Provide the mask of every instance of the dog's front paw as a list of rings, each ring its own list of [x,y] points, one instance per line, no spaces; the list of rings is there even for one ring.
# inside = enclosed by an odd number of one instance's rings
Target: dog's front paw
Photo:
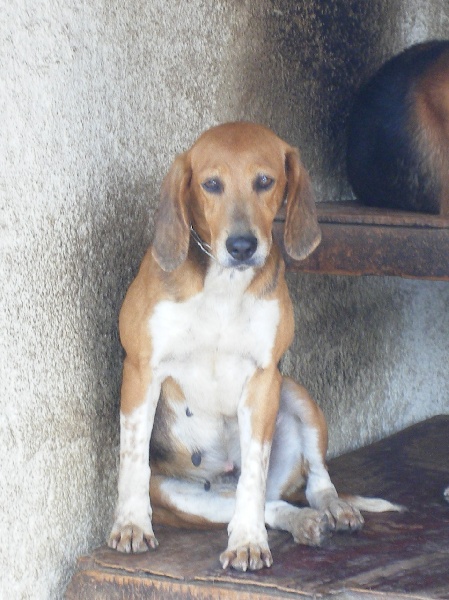
[[[444,491],[444,497],[447,502],[449,502],[449,487],[447,487]]]
[[[230,566],[237,570],[245,572],[248,570],[259,570],[265,567],[270,567],[273,562],[270,550],[267,544],[257,544],[247,543],[232,549],[228,546],[227,550],[220,555],[220,559],[223,569],[225,569]]]
[[[220,559],[223,569],[225,569],[230,566],[239,571],[256,570],[271,566],[273,562],[271,553],[268,544],[268,536],[264,521],[258,522],[246,523],[242,520],[234,517],[229,524],[228,528],[229,536],[227,549],[220,555]]]
[[[150,518],[149,517],[138,524],[131,522],[124,522],[117,521],[114,525],[108,541],[108,546],[121,552],[128,553],[142,553],[147,551],[151,548],[154,549],[158,546],[158,542],[154,534]]]
[[[358,508],[354,507],[349,503],[339,498],[331,500],[326,508],[325,512],[328,517],[331,529],[338,531],[356,531],[361,529],[364,523],[364,519]]]

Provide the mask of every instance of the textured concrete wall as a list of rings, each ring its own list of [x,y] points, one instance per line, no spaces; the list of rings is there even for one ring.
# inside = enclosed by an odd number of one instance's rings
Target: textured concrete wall
[[[289,283],[296,299],[297,331],[294,343],[284,360],[284,368],[304,382],[324,410],[329,424],[330,454],[337,454],[388,434],[431,415],[449,412],[449,382],[448,367],[449,345],[449,282],[404,281],[394,278],[363,278],[327,277],[312,275],[296,276],[289,274]]]
[[[198,0],[171,2],[148,0],[73,3],[66,0],[9,1],[3,3],[0,42],[2,61],[0,161],[1,184],[0,227],[0,379],[0,436],[3,452],[0,474],[1,548],[0,597],[23,598],[60,598],[77,556],[103,541],[110,526],[116,486],[118,437],[118,396],[122,355],[115,328],[119,305],[151,235],[151,223],[161,177],[175,154],[188,146],[203,129],[219,121],[243,118],[261,120],[301,147],[320,199],[341,199],[349,194],[342,167],[344,121],[352,89],[385,58],[409,43],[432,36],[449,37],[447,0],[433,0],[424,8],[415,0],[375,0],[368,2]],[[284,367],[304,380],[318,399],[329,420],[332,452],[339,452],[432,414],[448,410],[449,385],[447,376],[449,284],[377,279],[352,279],[302,275],[289,277],[297,311],[298,335]]]

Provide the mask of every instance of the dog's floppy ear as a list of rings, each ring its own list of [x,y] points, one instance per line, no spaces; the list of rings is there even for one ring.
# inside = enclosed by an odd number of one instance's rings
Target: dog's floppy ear
[[[295,148],[290,147],[287,151],[285,157],[285,164],[287,179],[286,218],[284,230],[284,244],[286,252],[295,260],[301,260],[305,258],[317,247],[321,240],[321,232],[318,224],[314,196],[309,176],[300,160],[299,151]]]
[[[187,256],[189,246],[190,226],[187,205],[191,175],[190,162],[187,152],[176,157],[162,184],[160,201],[155,224],[155,232],[152,249],[153,256],[162,269],[169,272],[174,270],[184,262]]]

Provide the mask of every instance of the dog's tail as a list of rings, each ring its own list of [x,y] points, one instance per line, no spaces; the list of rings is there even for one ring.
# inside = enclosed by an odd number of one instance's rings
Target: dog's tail
[[[387,500],[379,498],[365,497],[357,495],[343,494],[339,494],[339,497],[361,511],[377,513],[393,511],[398,512],[403,512],[407,510],[406,507],[399,504],[393,503]]]

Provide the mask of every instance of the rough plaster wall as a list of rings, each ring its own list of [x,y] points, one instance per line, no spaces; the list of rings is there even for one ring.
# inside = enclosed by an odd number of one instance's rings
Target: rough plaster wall
[[[160,179],[175,153],[185,149],[206,126],[229,119],[244,118],[264,121],[301,149],[311,171],[319,199],[341,199],[349,194],[343,173],[344,122],[353,88],[390,54],[425,36],[449,36],[447,0],[435,0],[424,10],[414,0],[359,2],[200,0],[167,3],[161,0],[70,3],[66,0],[4,1],[0,33],[2,59],[0,252],[1,256],[0,432],[3,454],[0,476],[1,548],[0,596],[18,598],[60,598],[77,556],[103,541],[110,525],[116,485],[121,352],[115,328],[119,305],[148,242]],[[284,367],[301,378],[317,397],[329,420],[332,453],[364,442],[431,414],[448,410],[448,284],[290,275],[289,279],[296,304],[298,335]]]
[[[54,2],[43,0],[34,3],[8,2],[2,9],[2,152],[1,270],[0,361],[2,387],[0,420],[3,455],[0,483],[1,531],[5,541],[0,550],[0,598],[60,598],[77,555],[103,542],[110,526],[116,494],[119,383],[122,357],[116,333],[117,313],[126,288],[136,270],[150,234],[148,214],[154,207],[162,172],[175,153],[187,145],[214,120],[213,109],[229,30],[219,25],[224,15],[216,2],[213,16],[207,3],[172,4],[163,2]],[[221,44],[215,41],[219,29]]]
[[[288,282],[296,300],[295,304],[297,329],[294,343],[284,359],[283,367],[306,385],[325,412],[329,426],[329,454],[334,455],[382,437],[429,416],[449,412],[449,388],[448,367],[449,345],[449,283],[443,282],[404,281],[393,278],[354,278],[288,274]]]

